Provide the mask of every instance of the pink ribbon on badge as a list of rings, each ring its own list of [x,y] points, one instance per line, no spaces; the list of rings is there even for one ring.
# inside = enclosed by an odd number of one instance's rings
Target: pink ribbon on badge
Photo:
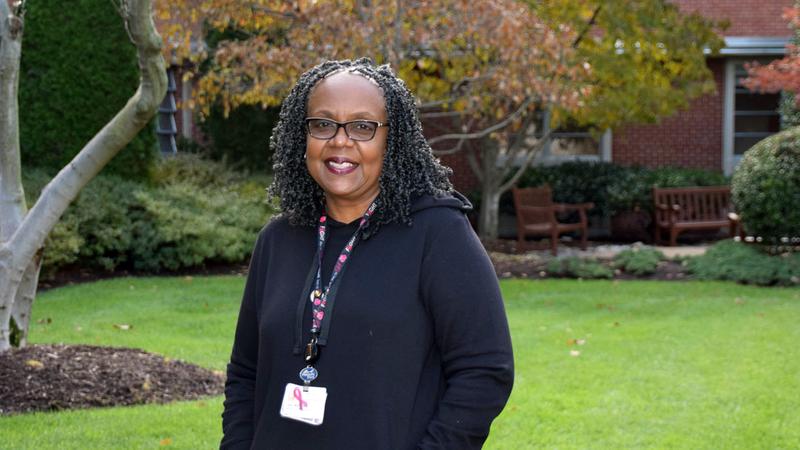
[[[298,400],[299,404],[299,409],[302,410],[304,406],[308,406],[307,401],[303,400],[302,396],[302,392],[300,388],[296,387],[293,392],[294,397]]]

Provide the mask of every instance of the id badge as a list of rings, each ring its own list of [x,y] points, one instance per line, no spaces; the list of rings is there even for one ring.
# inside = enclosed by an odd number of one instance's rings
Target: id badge
[[[285,418],[300,421],[312,425],[317,426],[323,423],[325,405],[327,396],[327,390],[323,387],[308,386],[306,391],[303,386],[287,382],[280,410],[280,415]]]

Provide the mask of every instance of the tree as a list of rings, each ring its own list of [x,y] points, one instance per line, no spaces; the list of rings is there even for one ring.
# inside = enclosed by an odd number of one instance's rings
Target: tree
[[[67,207],[85,185],[146,125],[157,109],[166,91],[165,63],[161,54],[161,42],[152,21],[150,0],[118,0],[117,5],[129,35],[137,51],[139,68],[141,75],[139,87],[127,103],[81,150],[70,163],[63,168],[44,189],[35,204],[28,211],[20,178],[21,169],[20,165],[17,91],[26,5],[24,0],[1,0],[0,5],[0,212],[0,332],[0,352],[10,348],[12,325],[19,331],[18,344],[25,345],[31,308],[35,296],[39,270],[39,252],[45,239]]]
[[[783,58],[773,61],[766,65],[755,63],[747,65],[748,77],[743,80],[743,85],[752,91],[767,92],[778,92],[783,91],[793,94],[796,104],[800,103],[800,96],[796,95],[800,92],[800,48],[797,41],[800,40],[800,4],[793,7],[784,9],[783,18],[788,21],[794,32],[793,41],[787,45],[787,55]]]
[[[513,185],[549,140],[550,130],[569,119],[601,129],[631,119],[651,121],[687,103],[685,99],[714,88],[703,55],[703,47],[720,48],[711,23],[697,16],[684,16],[662,0],[618,0],[594,3],[575,0],[550,0],[545,2],[440,0],[377,2],[354,0],[295,2],[252,1],[245,4],[222,0],[162,2],[158,3],[161,17],[172,21],[166,32],[173,44],[172,54],[199,62],[208,57],[208,69],[199,77],[196,101],[200,114],[206,114],[211,104],[218,103],[227,111],[242,104],[278,105],[301,71],[325,59],[371,56],[379,62],[389,62],[421,101],[422,119],[434,117],[455,122],[455,129],[429,139],[439,155],[467,151],[467,159],[481,184],[480,235],[496,238],[499,196]],[[233,31],[209,53],[202,46],[191,44],[198,31],[191,17],[206,17],[208,31]],[[483,147],[478,152],[463,143],[480,138]],[[552,122],[544,123],[542,117],[552,117]],[[654,10],[662,15],[650,17]]]
[[[717,32],[727,27],[727,22],[708,19],[696,14],[686,14],[673,4],[663,0],[552,0],[528,1],[548,23],[568,23],[583,30],[576,44],[576,52],[592,66],[591,79],[592,91],[584,106],[570,117],[578,124],[602,130],[625,124],[653,123],[687,106],[692,99],[715,90],[712,74],[706,63],[707,54],[715,55],[724,43]]]
[[[486,1],[451,0],[403,2],[327,1],[287,3],[257,0],[238,7],[227,0],[159,2],[159,17],[172,23],[164,30],[173,46],[170,56],[202,62],[209,54],[191,38],[198,30],[190,17],[206,17],[209,31],[235,31],[232,38],[219,41],[208,61],[208,70],[199,77],[195,100],[201,114],[207,114],[212,104],[220,103],[225,111],[243,104],[278,105],[301,72],[322,60],[370,56],[380,63],[390,63],[421,101],[422,116],[455,117],[459,120],[458,132],[435,137],[430,141],[443,154],[460,151],[467,139],[491,138],[492,144],[482,151],[483,158],[470,157],[473,167],[481,176],[484,194],[481,229],[495,234],[499,193],[514,181],[505,176],[519,159],[529,162],[547,138],[537,133],[536,112],[554,105],[565,110],[575,110],[588,87],[581,83],[589,67],[575,62],[571,45],[576,33],[569,26],[548,27],[525,5],[514,0]]]

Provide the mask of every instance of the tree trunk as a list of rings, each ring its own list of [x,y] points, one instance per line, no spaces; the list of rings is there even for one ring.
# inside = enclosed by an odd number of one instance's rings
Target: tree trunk
[[[479,218],[479,236],[483,239],[496,239],[498,236],[499,212],[499,201],[501,193],[499,189],[502,179],[501,174],[497,166],[497,162],[498,150],[495,143],[491,142],[486,142],[481,157],[481,178],[482,182],[481,203]]]
[[[6,250],[6,246],[22,221],[27,209],[21,181],[19,143],[18,108],[18,86],[23,28],[22,19],[14,14],[6,1],[0,1],[0,246],[0,257],[0,279],[8,279],[7,283],[1,281],[0,290],[0,351],[7,349],[10,344],[10,321],[18,286],[22,276],[17,277],[5,261],[10,252]]]
[[[496,186],[492,192],[491,188],[484,186],[482,194],[479,221],[479,234],[482,239],[496,239],[498,236],[499,214],[499,204],[500,194],[496,192]]]
[[[22,281],[17,289],[16,296],[12,307],[11,316],[16,334],[11,336],[11,340],[17,347],[24,347],[27,343],[28,332],[33,302],[36,295],[41,265],[41,253],[39,253],[28,266],[23,275]]]
[[[26,339],[31,307],[35,293],[39,263],[34,258],[62,214],[84,186],[147,124],[165,95],[167,82],[165,65],[161,52],[161,40],[154,27],[150,0],[120,0],[119,5],[126,29],[137,50],[140,75],[140,87],[118,114],[95,135],[73,159],[43,190],[37,202],[16,226],[6,217],[20,210],[14,206],[21,203],[24,214],[24,198],[19,180],[19,160],[17,98],[16,80],[18,73],[21,46],[19,40],[7,39],[17,29],[21,38],[21,19],[9,13],[7,2],[1,0],[0,5],[0,20],[6,20],[0,27],[0,83],[0,120],[0,162],[2,166],[0,180],[0,205],[3,209],[0,215],[0,230],[5,237],[0,244],[0,352],[10,348],[10,319],[14,314],[17,326],[22,326],[21,336]],[[7,78],[12,75],[14,84],[7,82]],[[16,72],[6,72],[9,67],[16,68]]]

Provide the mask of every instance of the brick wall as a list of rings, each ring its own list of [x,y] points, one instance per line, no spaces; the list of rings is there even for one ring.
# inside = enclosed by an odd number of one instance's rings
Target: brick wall
[[[714,74],[717,89],[715,93],[700,97],[691,102],[689,108],[662,120],[658,124],[630,126],[614,131],[612,147],[612,161],[625,165],[639,165],[647,167],[679,166],[712,170],[722,170],[722,140],[724,61],[720,59],[710,59],[708,63]]]
[[[787,27],[787,22],[781,18],[784,8],[792,6],[794,0],[673,0],[672,3],[677,5],[681,10],[689,13],[696,12],[706,17],[718,19],[727,19],[730,23],[729,28],[722,33],[726,36],[788,36],[792,34]]]
[[[453,169],[453,174],[450,178],[454,185],[455,189],[465,194],[478,188],[479,184],[478,180],[469,166],[466,156],[466,152],[472,149],[478,149],[480,144],[480,140],[469,140],[464,143],[460,151],[451,155],[444,155],[440,157],[442,163],[447,166]],[[429,139],[433,137],[445,134],[458,132],[458,122],[451,120],[439,118],[435,119],[424,119],[422,122],[424,136]],[[451,141],[449,142],[442,142],[432,147],[437,150],[445,149],[457,142]]]

